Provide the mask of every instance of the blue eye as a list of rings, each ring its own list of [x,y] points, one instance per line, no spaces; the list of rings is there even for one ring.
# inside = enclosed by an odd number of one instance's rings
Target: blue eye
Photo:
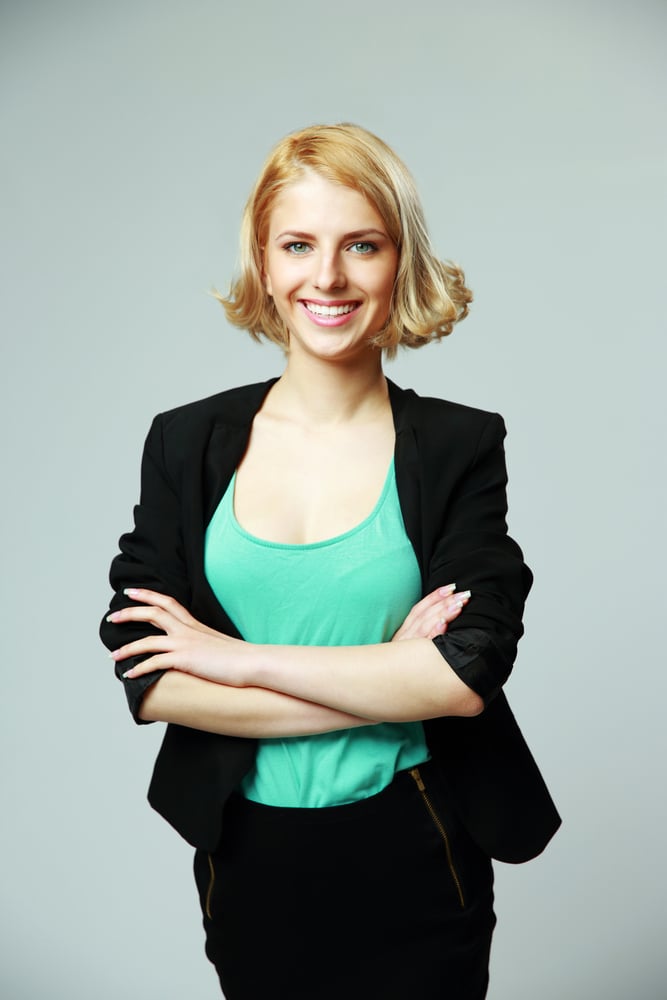
[[[363,255],[369,254],[378,250],[377,246],[373,243],[365,241],[358,241],[351,245],[350,249],[355,253]]]
[[[303,242],[295,241],[289,243],[284,246],[284,250],[291,254],[300,255],[307,253],[310,248],[308,244]]]

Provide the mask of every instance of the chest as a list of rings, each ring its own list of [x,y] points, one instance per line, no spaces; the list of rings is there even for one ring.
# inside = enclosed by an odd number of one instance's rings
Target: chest
[[[239,523],[249,533],[270,541],[292,544],[310,544],[345,533],[358,525],[373,511],[383,490],[394,451],[394,429],[391,420],[379,421],[363,428],[337,428],[315,430],[310,428],[277,426],[272,422],[258,418],[254,423],[247,450],[238,468],[234,496],[234,512]]]

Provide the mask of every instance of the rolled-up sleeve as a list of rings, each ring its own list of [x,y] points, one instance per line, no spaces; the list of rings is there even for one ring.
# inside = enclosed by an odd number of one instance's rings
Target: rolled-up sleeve
[[[109,577],[114,594],[109,608],[112,612],[135,603],[123,593],[126,588],[137,587],[150,589],[174,597],[186,607],[189,603],[190,589],[187,579],[183,546],[181,508],[178,492],[167,471],[164,456],[162,422],[160,416],[154,419],[145,442],[141,470],[141,488],[139,504],[134,508],[134,529],[119,538],[120,553],[112,560]],[[115,664],[116,676],[123,682],[131,713],[138,723],[144,722],[138,715],[144,693],[165,671],[157,670],[136,679],[123,679],[122,674],[146,656],[138,656]],[[160,634],[160,630],[144,622],[115,624],[106,621],[107,611],[100,625],[100,638],[109,651],[151,634]]]
[[[425,584],[425,593],[454,581],[459,591],[470,590],[473,596],[459,617],[452,622],[446,633],[433,640],[439,651],[464,682],[488,704],[497,695],[510,673],[516,656],[518,642],[523,632],[522,617],[525,600],[532,584],[532,573],[525,563],[521,549],[507,533],[507,475],[504,449],[505,425],[499,414],[491,414],[482,429],[474,452],[447,504],[440,535],[433,551]]]

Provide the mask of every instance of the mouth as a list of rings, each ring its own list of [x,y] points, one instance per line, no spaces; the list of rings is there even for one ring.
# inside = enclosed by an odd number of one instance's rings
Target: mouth
[[[322,317],[336,317],[346,315],[358,308],[359,302],[334,303],[329,304],[307,300],[301,300],[306,309],[315,316]]]
[[[299,303],[312,321],[321,326],[339,326],[347,322],[350,316],[360,308],[361,303],[356,300],[341,302],[333,302],[329,303],[321,301],[301,299]]]

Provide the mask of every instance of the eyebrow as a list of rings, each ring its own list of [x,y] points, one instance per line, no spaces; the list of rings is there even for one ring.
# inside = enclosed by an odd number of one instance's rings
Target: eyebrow
[[[349,240],[360,240],[373,235],[377,237],[388,238],[388,234],[375,228],[370,228],[350,232],[342,235],[341,242]],[[278,234],[275,238],[275,242],[288,236],[299,240],[308,241],[314,241],[316,238],[314,234],[295,230],[288,230]]]

